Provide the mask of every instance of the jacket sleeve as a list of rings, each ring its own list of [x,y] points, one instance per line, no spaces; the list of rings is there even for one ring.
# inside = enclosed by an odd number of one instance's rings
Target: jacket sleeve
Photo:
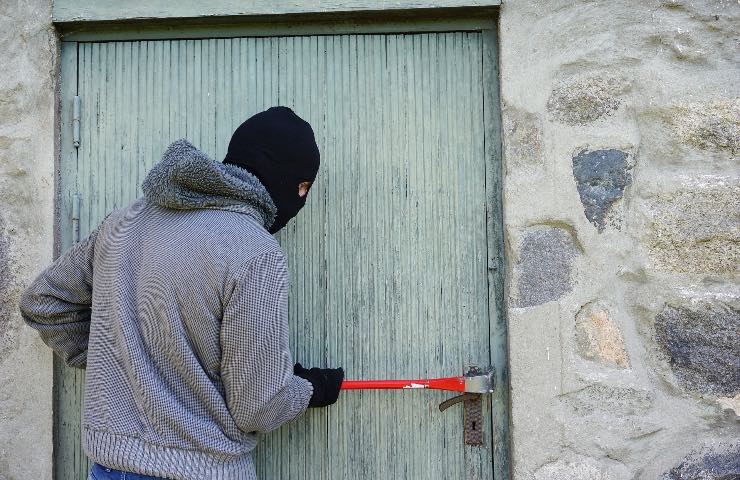
[[[79,368],[86,368],[88,339],[91,313],[94,247],[100,227],[99,225],[89,236],[71,247],[39,275],[21,295],[19,306],[22,317],[29,326],[38,330],[43,341],[65,360],[67,365]]]
[[[221,374],[228,408],[240,429],[246,432],[268,432],[293,419],[305,410],[313,392],[311,383],[293,374],[293,361],[289,350],[288,309],[288,273],[284,255],[279,250],[258,256],[239,269],[229,283],[230,292],[226,295],[221,331]]]

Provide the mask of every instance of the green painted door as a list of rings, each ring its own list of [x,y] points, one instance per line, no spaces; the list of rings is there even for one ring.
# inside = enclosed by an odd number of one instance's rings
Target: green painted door
[[[140,183],[169,143],[183,136],[219,161],[223,158],[232,130],[248,116],[274,105],[288,105],[313,125],[322,155],[322,169],[301,215],[278,235],[291,270],[290,317],[294,359],[310,366],[343,366],[349,379],[451,376],[461,373],[466,365],[496,363],[501,373],[505,357],[496,268],[499,264],[498,141],[494,37],[485,31],[353,34],[63,43],[63,109],[70,110],[73,96],[81,97],[79,148],[73,145],[67,111],[64,115],[60,201],[63,248],[73,241],[68,216],[76,193],[80,197],[79,232],[82,239],[113,208],[123,207],[141,194]],[[351,391],[332,408],[311,410],[295,422],[265,436],[254,454],[263,479],[489,479],[505,469],[505,402],[501,393],[484,400],[484,447],[464,446],[462,406],[440,413],[436,406],[452,394],[432,391]],[[83,374],[57,367],[57,478],[83,478],[87,465],[78,443]]]

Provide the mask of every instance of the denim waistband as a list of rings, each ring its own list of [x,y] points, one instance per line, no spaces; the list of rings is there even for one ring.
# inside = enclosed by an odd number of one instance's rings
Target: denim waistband
[[[161,477],[145,475],[113,469],[97,463],[94,463],[91,469],[91,474],[92,480],[167,480]]]

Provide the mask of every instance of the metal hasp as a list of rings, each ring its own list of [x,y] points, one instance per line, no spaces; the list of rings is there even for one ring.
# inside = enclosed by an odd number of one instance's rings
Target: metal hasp
[[[484,370],[476,366],[470,366],[464,376],[465,382],[465,392],[474,393],[492,393],[495,387],[494,370],[492,366],[489,367]]]
[[[76,149],[80,146],[80,125],[81,103],[81,97],[76,95],[73,99],[73,116],[72,120],[73,134],[73,144]]]
[[[482,405],[482,394],[493,392],[495,387],[493,366],[484,371],[475,366],[471,366],[464,376],[465,380],[465,393],[442,402],[439,406],[440,411],[444,411],[451,406],[457,403],[464,402],[464,440],[466,445],[477,446],[482,446],[484,443]]]

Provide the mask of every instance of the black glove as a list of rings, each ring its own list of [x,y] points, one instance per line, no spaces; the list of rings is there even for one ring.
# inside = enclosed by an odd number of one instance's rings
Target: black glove
[[[306,369],[298,362],[294,367],[294,374],[297,376],[307,380],[313,385],[313,394],[309,402],[308,407],[323,407],[331,405],[337,401],[344,376],[344,372],[342,368],[330,369],[324,369],[316,368]]]

